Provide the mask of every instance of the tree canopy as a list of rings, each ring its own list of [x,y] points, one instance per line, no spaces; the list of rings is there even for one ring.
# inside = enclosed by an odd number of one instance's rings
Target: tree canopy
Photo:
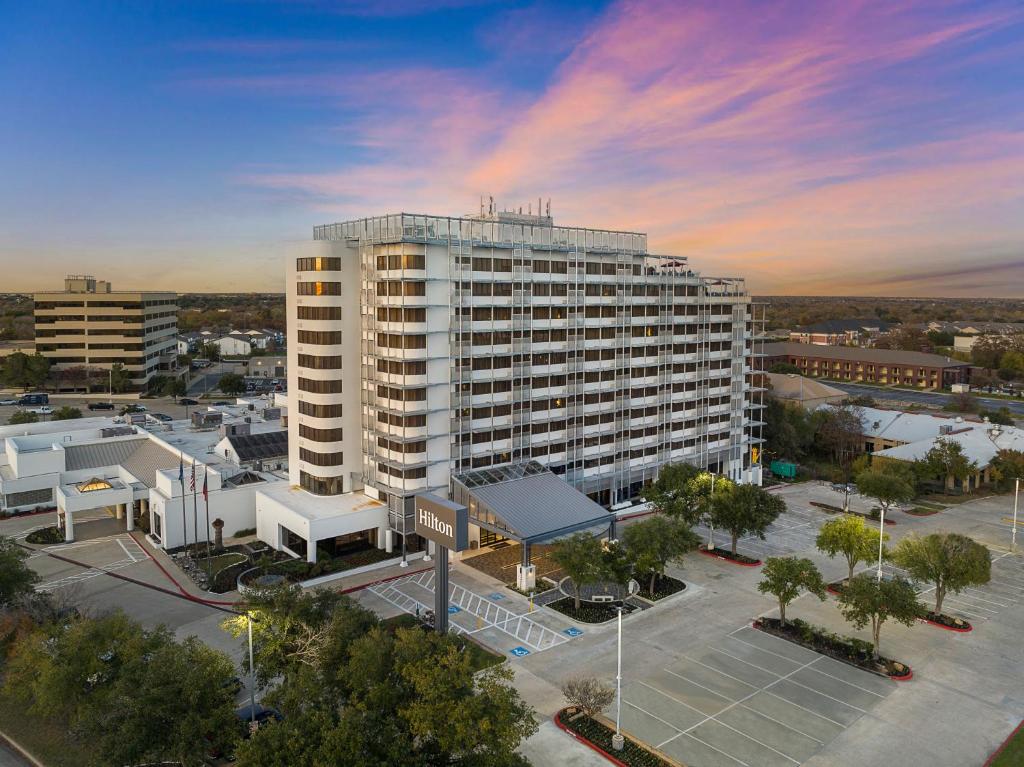
[[[644,496],[658,512],[675,517],[684,517],[693,502],[690,482],[702,472],[699,468],[687,463],[673,463],[662,467],[656,480],[644,490]]]
[[[64,406],[54,410],[51,416],[51,420],[67,420],[81,418],[83,414],[79,408],[68,406]]]
[[[108,381],[110,388],[113,393],[125,393],[131,382],[131,378],[129,373],[124,368],[123,363],[114,363],[109,374]]]
[[[28,552],[18,547],[14,540],[0,535],[0,608],[15,604],[33,593],[33,588],[39,579],[38,574],[27,565]]]
[[[218,387],[225,395],[232,396],[236,396],[242,394],[245,390],[245,380],[242,375],[235,373],[226,373],[219,379]]]
[[[3,358],[2,377],[3,382],[12,387],[28,388],[40,388],[45,383],[49,373],[51,364],[49,359],[38,353],[28,355],[22,352],[15,352]]]
[[[954,480],[962,482],[968,477],[979,470],[977,464],[966,456],[960,443],[954,440],[939,438],[919,463],[923,471],[933,477],[939,478],[943,483],[944,488],[948,489]]]
[[[856,480],[857,489],[862,495],[876,500],[884,512],[888,512],[891,506],[895,504],[912,500],[915,494],[914,486],[897,472],[880,466],[871,468],[857,475]]]
[[[663,576],[668,563],[681,557],[684,553],[693,549],[700,543],[699,537],[681,520],[659,515],[655,515],[647,519],[630,525],[623,530],[622,539],[638,577],[647,577],[650,594],[654,595],[657,578]]]
[[[17,410],[10,417],[8,423],[12,425],[17,425],[35,423],[39,421],[39,417],[37,413],[29,410]]]
[[[786,620],[786,607],[804,590],[817,596],[820,600],[824,600],[826,595],[825,584],[820,572],[811,560],[792,556],[771,557],[766,560],[762,572],[762,579],[758,585],[758,590],[762,593],[774,595],[778,601],[780,612],[780,622],[785,626]]]
[[[844,514],[823,524],[820,529],[816,541],[817,548],[832,558],[840,554],[846,559],[848,566],[848,578],[852,580],[854,576],[854,569],[859,562],[871,561],[877,558],[879,545],[879,531],[867,525],[864,519],[860,516]],[[884,534],[883,540],[888,540],[888,535]]]
[[[898,543],[892,553],[892,559],[916,580],[933,584],[935,589],[935,614],[941,614],[944,597],[949,592],[958,593],[966,587],[988,583],[991,577],[991,558],[987,548],[968,537],[955,533],[933,533],[922,538],[915,535],[908,536]]]
[[[891,619],[908,626],[914,625],[921,611],[915,590],[909,582],[901,578],[878,581],[871,574],[863,573],[851,579],[844,587],[838,598],[840,610],[846,619],[859,629],[870,623],[875,657],[880,657],[880,631],[883,624]]]
[[[711,519],[715,525],[728,531],[731,536],[731,552],[736,555],[739,536],[756,535],[763,540],[768,526],[786,510],[785,502],[779,497],[755,485],[732,485],[729,490],[720,494],[717,491],[712,501]]]
[[[603,547],[597,538],[584,532],[580,532],[557,542],[552,549],[550,556],[572,580],[574,591],[574,603],[576,611],[580,609],[580,587],[599,582],[604,577]]]

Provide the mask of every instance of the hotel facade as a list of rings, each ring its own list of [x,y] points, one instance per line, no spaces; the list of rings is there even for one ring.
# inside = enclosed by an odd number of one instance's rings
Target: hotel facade
[[[301,245],[288,259],[289,482],[319,497],[360,492],[387,505],[389,550],[396,535],[413,548],[413,496],[428,491],[449,497],[461,477],[538,463],[602,506],[614,507],[636,497],[666,463],[686,461],[744,482],[760,483],[760,467],[751,463],[751,448],[760,442],[761,391],[750,384],[755,311],[741,278],[706,278],[688,268],[685,258],[651,255],[645,234],[556,226],[549,216],[484,211],[474,216],[387,215],[316,227],[312,242]],[[478,546],[500,538],[501,521],[481,519],[470,535]]]

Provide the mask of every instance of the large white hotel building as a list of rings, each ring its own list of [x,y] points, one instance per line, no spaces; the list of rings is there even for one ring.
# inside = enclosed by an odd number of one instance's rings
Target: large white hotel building
[[[357,492],[385,502],[388,509],[388,544],[397,535],[412,548],[412,501],[417,492],[451,493],[454,478],[499,476],[487,470],[538,462],[601,505],[613,506],[634,498],[666,463],[687,461],[745,482],[760,482],[760,468],[751,462],[752,447],[759,442],[760,391],[750,385],[754,311],[742,279],[705,277],[690,270],[684,258],[650,255],[645,234],[554,225],[549,216],[484,211],[472,216],[387,215],[316,227],[313,239],[290,257],[287,270],[290,482],[320,497]],[[473,528],[471,535],[482,545],[496,539],[496,529]]]

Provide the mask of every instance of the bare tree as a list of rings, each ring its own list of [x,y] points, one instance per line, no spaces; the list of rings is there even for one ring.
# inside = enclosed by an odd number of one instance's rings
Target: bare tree
[[[613,688],[603,685],[596,677],[588,676],[577,676],[566,679],[561,686],[561,690],[568,704],[575,707],[588,717],[593,717],[610,704],[614,698],[615,692]]]

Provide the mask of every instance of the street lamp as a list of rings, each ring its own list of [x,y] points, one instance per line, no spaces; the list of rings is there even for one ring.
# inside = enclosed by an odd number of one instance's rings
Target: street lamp
[[[883,538],[884,536],[884,527],[885,505],[881,503],[880,508],[879,535],[879,546],[877,570],[877,582],[880,583],[882,579]]]
[[[617,650],[616,700],[616,722],[615,733],[612,738],[612,744],[613,750],[619,751],[623,750],[624,744],[624,738],[620,731],[621,709],[622,651],[622,615],[624,603],[623,601],[616,602],[617,618],[617,631],[618,635]]]
[[[256,722],[255,695],[255,674],[252,629],[253,618],[251,612],[246,611],[247,625],[249,664],[249,682],[250,704],[250,714],[251,718],[250,723],[251,728],[255,730]]]
[[[1018,501],[1020,484],[1020,480],[1018,477],[1015,481],[1014,503],[1013,510],[1013,524],[1011,536],[1011,551],[1016,551],[1016,536],[1018,512]]]

